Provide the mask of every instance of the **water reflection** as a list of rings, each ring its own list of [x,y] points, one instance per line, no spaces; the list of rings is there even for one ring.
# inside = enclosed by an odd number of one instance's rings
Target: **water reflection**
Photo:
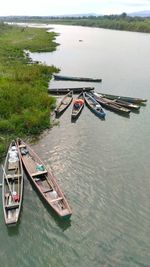
[[[9,236],[11,237],[19,235],[19,229],[20,219],[18,223],[16,224],[18,225],[10,226],[6,226],[7,228],[8,237]]]

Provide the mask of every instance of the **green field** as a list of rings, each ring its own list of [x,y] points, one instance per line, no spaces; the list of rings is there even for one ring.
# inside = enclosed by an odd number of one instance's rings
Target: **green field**
[[[1,23],[0,26],[0,158],[4,154],[11,139],[18,137],[25,137],[39,134],[45,129],[51,127],[50,117],[50,113],[53,109],[55,105],[55,98],[48,96],[47,91],[48,85],[53,73],[59,71],[53,66],[49,67],[44,65],[32,62],[28,55],[24,50],[28,50],[35,52],[54,51],[57,45],[55,41],[56,34],[53,32],[47,33],[45,29],[11,26]]]

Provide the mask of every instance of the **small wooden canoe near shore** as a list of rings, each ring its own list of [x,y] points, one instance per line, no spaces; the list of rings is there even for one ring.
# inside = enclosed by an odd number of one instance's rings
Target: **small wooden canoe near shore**
[[[44,164],[38,156],[31,148],[31,147],[24,142],[20,139],[18,139],[17,142],[18,148],[20,151],[23,164],[30,179],[40,195],[53,210],[62,218],[68,218],[71,216],[72,212],[66,199],[62,191],[57,183],[56,179],[50,170],[48,170]]]
[[[77,119],[81,112],[84,106],[84,102],[83,91],[73,102],[72,112],[71,117],[73,119]]]
[[[95,78],[90,78],[76,77],[65,76],[57,75],[53,75],[55,80],[59,80],[74,81],[78,81],[93,82],[101,82],[102,80],[103,79]]]
[[[53,94],[57,94],[55,95],[62,94],[66,94],[70,91],[73,91],[74,94],[76,94],[87,91],[88,92],[94,90],[94,87],[77,87],[73,88],[69,87],[71,88],[50,88],[48,89],[48,93]]]
[[[83,95],[84,95],[85,102],[89,108],[90,108],[93,113],[94,113],[99,117],[104,119],[106,114],[103,110],[101,106],[95,98],[91,95],[85,92]]]
[[[20,214],[22,204],[23,192],[23,169],[22,164],[21,157],[19,152],[15,141],[12,141],[12,142],[9,147],[4,165],[3,170],[2,194],[2,199],[5,222],[5,223],[10,226],[12,225],[16,225],[18,221]]]
[[[124,114],[125,115],[130,115],[128,114],[132,111],[115,103],[110,102],[109,100],[105,98],[100,96],[99,94],[95,93],[92,94],[93,96],[97,101],[99,103],[104,107],[115,112]]]
[[[116,99],[125,101],[137,104],[141,104],[142,103],[147,102],[147,99],[137,98],[122,96],[108,94],[100,93],[99,94],[106,98],[113,100],[114,100]]]
[[[57,106],[55,110],[56,116],[58,116],[62,114],[68,107],[71,103],[73,99],[73,92],[71,91],[69,91],[61,100]]]

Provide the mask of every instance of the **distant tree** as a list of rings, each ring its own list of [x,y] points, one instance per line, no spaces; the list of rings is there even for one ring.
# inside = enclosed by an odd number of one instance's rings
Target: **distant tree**
[[[124,12],[119,16],[122,18],[126,18],[127,16],[128,15]]]

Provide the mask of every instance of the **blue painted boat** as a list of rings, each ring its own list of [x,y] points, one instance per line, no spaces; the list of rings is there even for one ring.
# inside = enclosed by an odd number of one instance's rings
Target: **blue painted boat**
[[[86,92],[85,91],[84,96],[85,102],[89,108],[90,108],[93,113],[94,113],[99,117],[104,119],[106,114],[99,103],[93,98],[95,97],[93,97],[89,94]]]
[[[57,75],[53,75],[54,79],[57,80],[63,80],[74,81],[78,81],[93,82],[101,82],[102,80],[103,79],[95,78],[89,78],[77,77],[65,76]]]

